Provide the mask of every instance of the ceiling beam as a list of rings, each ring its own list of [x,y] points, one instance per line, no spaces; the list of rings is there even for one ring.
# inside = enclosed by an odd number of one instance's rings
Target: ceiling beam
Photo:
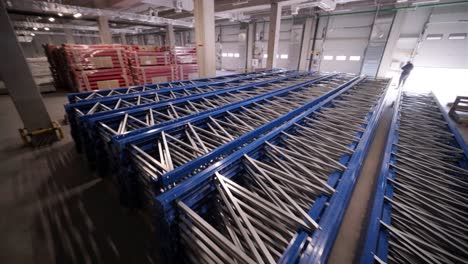
[[[91,17],[96,18],[100,16],[107,16],[111,21],[128,22],[138,22],[150,25],[172,25],[181,27],[192,28],[194,23],[179,20],[171,19],[155,16],[144,15],[125,12],[118,12],[110,10],[68,5],[42,1],[20,0],[16,0],[14,1],[8,1],[7,8],[8,10],[17,11],[36,12],[40,13],[53,14],[61,13],[70,16],[77,13],[81,13],[83,17]]]

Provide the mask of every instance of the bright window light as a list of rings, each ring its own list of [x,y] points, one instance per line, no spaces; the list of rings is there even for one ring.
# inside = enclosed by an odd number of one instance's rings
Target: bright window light
[[[280,57],[282,59],[288,59],[288,54],[281,54]]]
[[[228,55],[227,53],[228,57],[233,57],[235,55],[232,53],[228,53]]]
[[[351,61],[360,61],[361,56],[350,56],[349,59]]]
[[[336,56],[336,60],[339,61],[345,61],[347,57],[348,56],[339,55],[341,56]]]
[[[448,39],[451,40],[462,40],[466,39],[467,35],[467,33],[453,33],[449,35]]]
[[[227,53],[222,53],[222,57],[227,57]]]
[[[268,56],[269,55],[265,54],[264,53],[263,58],[267,58]]]
[[[276,54],[276,58],[279,58],[279,54]]]
[[[443,34],[429,34],[426,36],[426,40],[441,40],[443,36]]]
[[[234,53],[234,57],[237,58],[241,57],[240,56],[240,54],[238,53]]]
[[[323,58],[326,62],[327,61],[333,60],[334,57],[329,55],[324,55]]]

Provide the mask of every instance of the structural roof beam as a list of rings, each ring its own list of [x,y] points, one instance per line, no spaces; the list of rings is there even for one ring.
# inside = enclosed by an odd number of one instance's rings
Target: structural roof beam
[[[42,1],[20,0],[15,1],[8,1],[8,10],[32,12],[52,14],[61,13],[65,15],[72,15],[80,12],[85,17],[92,17],[96,18],[100,16],[105,16],[109,18],[109,20],[116,21],[138,22],[151,25],[171,25],[190,28],[193,27],[193,23],[180,20],[171,19],[160,17],[124,12],[118,12],[110,10],[84,7],[54,3]]]

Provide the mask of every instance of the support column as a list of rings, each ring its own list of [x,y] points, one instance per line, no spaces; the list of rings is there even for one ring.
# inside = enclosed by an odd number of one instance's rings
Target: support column
[[[75,44],[75,40],[73,34],[72,29],[68,28],[64,28],[65,38],[67,43],[70,44]]]
[[[214,0],[194,0],[195,31],[196,39],[198,63],[199,65],[199,73],[200,77],[212,77],[216,75],[215,33],[214,8]]]
[[[38,88],[35,83],[30,70],[28,66],[12,25],[9,18],[3,0],[0,3],[0,30],[2,37],[0,44],[0,57],[3,61],[9,63],[0,63],[0,74],[19,114],[26,129],[30,132],[39,130],[52,128],[52,123],[49,115],[43,101]],[[53,141],[58,139],[54,131],[43,133],[31,137],[33,145],[41,143],[46,139]]]
[[[271,69],[275,67],[276,55],[278,50],[280,30],[281,18],[281,14],[282,4],[276,2],[271,4],[271,6],[269,28],[268,42],[267,59],[266,68]]]
[[[175,45],[175,39],[174,28],[172,24],[170,24],[166,26],[166,39],[165,37],[166,42],[166,46],[170,47],[174,47]]]
[[[112,37],[109,26],[109,22],[108,17],[103,16],[99,16],[101,17],[98,17],[98,21],[99,31],[102,45],[103,44],[112,44]]]
[[[121,32],[123,33],[120,33],[121,43],[125,45],[127,45],[127,41],[125,33]]]
[[[391,65],[395,48],[397,44],[397,42],[400,37],[401,29],[405,20],[406,16],[406,10],[399,10],[395,16],[393,23],[386,45],[385,50],[380,63],[377,74],[378,77],[385,77],[385,76]]]
[[[300,71],[304,71],[308,70],[308,64],[309,66],[308,60],[310,57],[311,52],[310,47],[310,43],[314,19],[313,17],[307,17],[305,23],[303,26],[303,31],[301,44],[301,48],[299,62],[298,68]]]
[[[249,23],[247,31],[246,48],[246,68],[248,72],[252,71],[253,70],[252,63],[253,56],[254,38],[254,23]]]

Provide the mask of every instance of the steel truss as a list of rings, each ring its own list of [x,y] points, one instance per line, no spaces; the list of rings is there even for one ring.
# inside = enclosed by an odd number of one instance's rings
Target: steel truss
[[[206,114],[222,107],[226,107],[244,101],[270,95],[289,89],[295,85],[309,82],[313,82],[320,78],[329,78],[326,76],[320,77],[320,74],[300,74],[274,79],[271,81],[251,84],[242,86],[235,89],[227,89],[221,90],[215,93],[203,94],[196,96],[182,98],[178,100],[165,103],[155,104],[127,111],[96,117],[92,117],[87,120],[86,129],[88,136],[83,139],[84,143],[90,151],[96,151],[99,157],[94,158],[92,153],[88,153],[88,158],[92,163],[96,158],[100,161],[97,162],[98,167],[107,166],[106,157],[113,154],[109,151],[105,150],[113,138],[118,141],[124,138],[134,136],[149,130],[164,126],[171,122],[181,121],[189,118],[192,116]]]
[[[80,132],[84,130],[81,123],[92,117],[102,116],[117,112],[126,111],[148,105],[171,101],[192,96],[213,93],[228,89],[232,90],[242,88],[247,84],[267,82],[279,78],[294,75],[309,74],[307,73],[298,73],[294,71],[283,71],[279,72],[247,74],[243,77],[221,82],[211,83],[209,84],[205,83],[194,85],[175,88],[154,90],[150,91],[119,96],[113,96],[80,102],[66,105],[65,108],[71,128],[71,134],[80,150],[81,144],[81,140],[82,135]]]
[[[69,103],[73,103],[86,101],[100,99],[108,97],[119,96],[126,95],[134,93],[138,93],[161,89],[174,88],[186,86],[210,83],[217,82],[222,82],[235,80],[235,79],[264,74],[276,73],[285,72],[284,70],[275,69],[271,70],[267,70],[254,72],[228,75],[210,78],[204,78],[189,80],[160,83],[126,87],[92,91],[88,92],[71,93],[67,95]]]
[[[388,80],[360,79],[349,84],[346,88],[267,134],[260,136],[254,141],[175,187],[159,195],[155,199],[161,225],[169,225],[168,229],[175,230],[181,240],[179,250],[175,252],[168,248],[163,249],[170,258],[177,255],[194,263],[315,263],[316,258],[326,258],[337,230],[374,131],[382,108],[382,103]],[[320,245],[318,251],[315,245]]]
[[[404,91],[397,101],[378,182],[361,262],[370,263],[468,263],[468,149],[453,123],[432,94],[412,94]]]
[[[181,122],[125,139],[119,141],[120,153],[128,153],[127,157],[121,157],[122,161],[128,160],[130,168],[123,168],[124,171],[131,171],[129,175],[122,174],[130,187],[133,183],[141,187],[136,189],[129,188],[131,198],[135,193],[144,194],[140,199],[146,204],[151,205],[155,195],[173,186],[191,176],[199,170],[221,159],[226,155],[256,138],[314,105],[329,96],[337,92],[350,83],[356,81],[358,77],[353,78],[345,75],[332,75],[312,82],[308,82],[258,98],[250,100]]]

